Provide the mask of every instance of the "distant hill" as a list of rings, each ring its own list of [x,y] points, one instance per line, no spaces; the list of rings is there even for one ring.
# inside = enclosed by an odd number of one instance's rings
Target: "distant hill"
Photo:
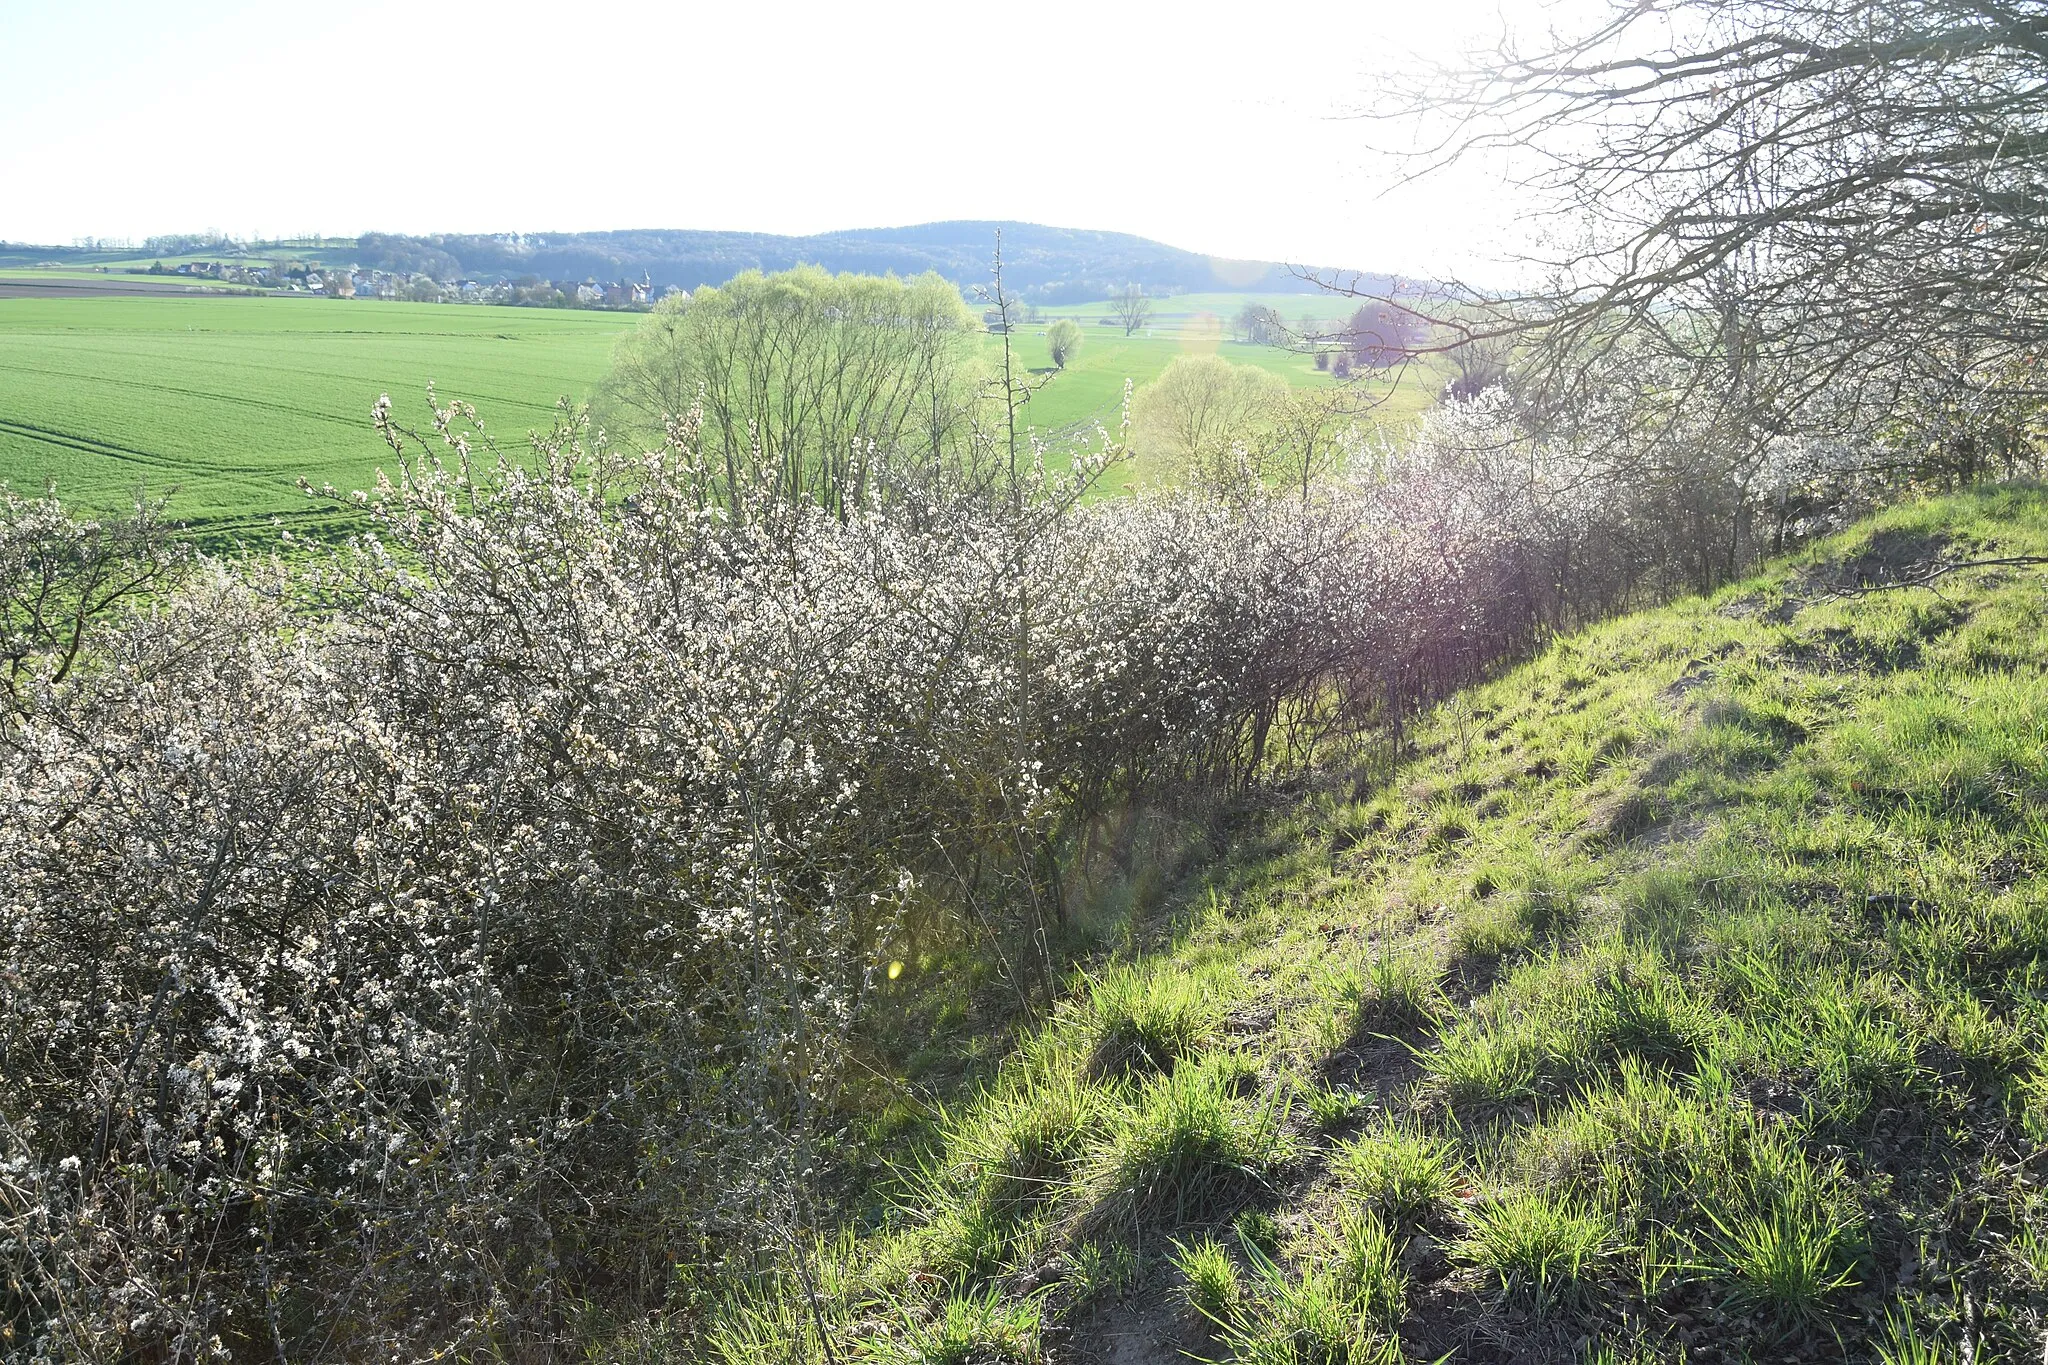
[[[118,268],[189,259],[284,255],[319,266],[352,266],[430,275],[439,280],[637,280],[689,289],[723,282],[746,269],[783,270],[808,262],[836,271],[909,274],[936,271],[967,289],[989,282],[996,232],[1003,233],[1006,284],[1031,301],[1052,305],[1100,301],[1112,289],[1135,283],[1154,296],[1212,292],[1317,293],[1284,263],[1212,257],[1130,234],[997,221],[954,221],[898,227],[845,230],[808,236],[710,230],[644,229],[591,232],[410,235],[374,232],[355,238],[249,243],[203,234],[151,238],[142,244],[90,241],[66,247],[0,242],[0,268]],[[1383,293],[1394,284],[1389,275],[1346,271],[1344,276],[1364,292]]]
[[[848,230],[801,237],[742,232],[655,229],[573,233],[366,235],[359,240],[366,266],[486,277],[532,275],[552,279],[649,277],[654,284],[693,288],[722,282],[747,269],[782,270],[807,262],[835,271],[911,274],[934,270],[966,288],[988,282],[996,231],[1002,230],[1006,282],[1032,300],[1051,304],[1098,300],[1113,288],[1134,283],[1157,295],[1204,291],[1316,292],[1279,263],[1219,259],[1128,234],[1010,222],[954,221],[901,227]],[[1367,289],[1385,285],[1386,276],[1361,275]]]

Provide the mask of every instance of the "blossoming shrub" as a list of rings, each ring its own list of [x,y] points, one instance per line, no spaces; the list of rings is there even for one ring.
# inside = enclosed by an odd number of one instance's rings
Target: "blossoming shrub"
[[[1732,426],[1714,405],[1691,401],[1683,377],[1628,351],[1608,360],[1618,374],[1560,400],[1521,390],[1512,381],[1431,409],[1402,449],[1384,463],[1456,494],[1474,515],[1511,538],[1526,598],[1550,625],[1584,623],[1622,608],[1713,589],[1756,570],[1764,558],[1819,536],[1903,493],[1928,489],[1903,425],[1837,415],[1835,437],[1800,435],[1763,423]]]
[[[625,457],[569,424],[515,462],[481,448],[452,407],[368,504],[375,534],[292,567],[211,561],[109,581],[148,590],[75,594],[72,633],[34,626],[35,565],[95,553],[51,503],[6,502],[0,535],[14,704],[0,730],[0,1331],[20,1358],[416,1358],[447,1349],[548,1355],[584,1314],[658,1303],[682,1276],[741,1267],[811,1232],[845,1050],[908,905],[968,908],[1019,934],[1059,911],[1059,841],[1116,799],[1247,779],[1328,734],[1470,677],[1531,629],[1509,540],[1423,474],[1230,500],[1180,493],[1082,505],[1077,484],[1046,479],[1025,499],[916,487],[830,513],[717,480],[681,426],[659,452]]]

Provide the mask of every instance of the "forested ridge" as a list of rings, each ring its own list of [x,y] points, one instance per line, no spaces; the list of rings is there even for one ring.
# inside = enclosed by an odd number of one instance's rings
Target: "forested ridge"
[[[1001,230],[1006,244],[1006,278],[1021,295],[1047,304],[1095,302],[1113,289],[1134,284],[1161,295],[1219,289],[1315,292],[1313,287],[1282,263],[1224,260],[1127,234],[1008,222],[964,221],[789,236],[760,233],[676,230],[409,236],[371,232],[361,239],[361,248],[377,265],[444,273],[608,279],[646,275],[653,283],[690,289],[720,283],[745,270],[779,271],[807,264],[838,272],[914,275],[933,270],[964,289],[983,284],[988,277],[990,241]],[[1366,287],[1384,287],[1385,276],[1363,276]]]

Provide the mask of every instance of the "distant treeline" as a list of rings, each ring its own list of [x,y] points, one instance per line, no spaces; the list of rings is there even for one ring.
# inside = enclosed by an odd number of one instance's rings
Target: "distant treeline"
[[[1319,287],[1283,263],[1219,259],[1128,234],[995,221],[958,221],[798,236],[743,232],[656,229],[569,233],[405,234],[370,232],[357,239],[327,238],[290,243],[350,257],[365,267],[452,283],[463,280],[634,280],[692,290],[756,269],[771,273],[810,263],[831,271],[904,276],[936,272],[965,289],[987,283],[997,230],[1001,230],[1006,285],[1020,297],[1049,306],[1098,301],[1112,290],[1135,285],[1154,297],[1216,290],[1317,293]],[[213,233],[150,236],[141,244],[84,238],[67,247],[0,242],[0,266],[213,254],[224,257],[259,254],[285,243],[242,241]],[[1340,279],[1367,294],[1392,293],[1395,282],[1386,275],[1317,270],[1322,279]]]
[[[1005,283],[1037,302],[1072,303],[1099,300],[1110,289],[1136,283],[1155,295],[1223,288],[1311,292],[1315,289],[1279,263],[1224,261],[1127,234],[993,222],[949,222],[899,228],[845,231],[803,237],[737,232],[669,230],[430,236],[370,233],[359,239],[364,260],[383,269],[423,272],[444,280],[463,277],[634,278],[689,289],[723,282],[750,268],[773,272],[811,263],[835,272],[912,275],[935,271],[963,287],[987,282],[996,230],[1002,230]],[[1373,290],[1391,283],[1383,276],[1362,276],[1361,286]]]

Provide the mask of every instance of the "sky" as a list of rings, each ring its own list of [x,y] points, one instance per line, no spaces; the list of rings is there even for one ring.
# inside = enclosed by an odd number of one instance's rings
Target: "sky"
[[[195,8],[114,0],[0,0],[0,240],[49,243],[213,229],[248,238],[321,233],[701,228],[796,233],[952,219],[1007,219],[1132,232],[1214,255],[1441,275],[1481,271],[1509,248],[1515,201],[1498,172],[1479,168],[1403,186],[1398,164],[1372,149],[1389,131],[1348,117],[1389,74],[1448,59],[1497,31],[1507,0],[1179,3],[793,3],[603,0],[538,5],[509,0],[328,0],[317,7],[225,1]]]

